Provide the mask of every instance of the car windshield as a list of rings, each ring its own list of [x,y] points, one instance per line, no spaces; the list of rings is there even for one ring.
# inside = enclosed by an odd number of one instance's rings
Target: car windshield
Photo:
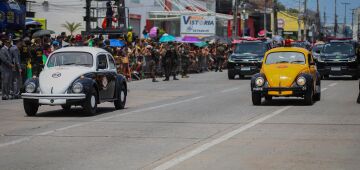
[[[275,53],[270,53],[266,58],[266,64],[276,64],[283,63],[300,64],[305,64],[306,62],[304,54],[299,52],[273,52]]]
[[[260,55],[265,53],[267,49],[266,46],[266,44],[261,42],[254,42],[252,43],[242,43],[237,45],[235,51],[236,54],[245,54],[247,53]]]
[[[353,45],[348,43],[330,43],[325,45],[322,52],[326,54],[342,54],[351,55],[355,53]]]
[[[59,53],[54,53],[49,59],[48,64],[47,62],[47,67],[64,66],[79,66],[92,67],[93,65],[93,58],[91,54],[90,53],[82,52],[57,52]]]

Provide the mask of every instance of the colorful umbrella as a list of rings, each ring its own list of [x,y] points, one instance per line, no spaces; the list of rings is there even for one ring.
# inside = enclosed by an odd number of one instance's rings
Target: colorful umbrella
[[[125,45],[124,41],[119,40],[115,39],[111,39],[109,40],[110,42],[110,46],[113,47],[121,47],[125,46]]]
[[[33,37],[41,37],[47,35],[55,34],[55,32],[51,30],[40,30],[36,32],[33,34]]]
[[[204,42],[197,42],[199,43],[194,43],[194,45],[201,48],[204,47],[208,46],[208,43]]]
[[[190,36],[185,36],[182,40],[181,42],[186,43],[197,43],[201,42],[199,38],[198,37]]]
[[[158,28],[156,27],[154,27],[150,29],[149,35],[152,39],[153,38],[157,37],[157,32]]]
[[[42,26],[42,24],[38,22],[31,19],[26,19],[25,25],[28,26]]]
[[[177,39],[173,36],[168,34],[164,34],[160,39],[159,41],[162,43],[168,42],[172,42],[176,40]]]

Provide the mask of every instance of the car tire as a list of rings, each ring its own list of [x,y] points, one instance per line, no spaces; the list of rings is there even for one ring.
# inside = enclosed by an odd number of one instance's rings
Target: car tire
[[[270,96],[266,95],[265,97],[265,101],[269,101],[267,102],[272,101],[273,97],[274,96]]]
[[[243,75],[239,75],[239,79],[244,79],[246,77]]]
[[[90,116],[94,116],[96,114],[97,110],[97,103],[98,99],[97,90],[96,92],[95,88],[92,88],[90,95],[89,93],[88,95],[85,102],[84,101],[83,107],[84,109],[86,114]]]
[[[314,100],[313,89],[310,89],[309,92],[306,93],[304,97],[304,101],[305,105],[313,105],[314,101],[313,98]]]
[[[317,80],[316,87],[316,93],[314,95],[314,101],[320,101],[321,99],[321,84],[320,80]]]
[[[261,101],[262,99],[261,94],[253,93],[252,94],[252,101],[253,105],[258,106],[256,105],[261,105]]]
[[[359,78],[358,74],[354,75],[352,77],[353,80],[358,80],[358,76]]]
[[[70,111],[71,109],[71,105],[61,105],[62,109],[65,111]]]
[[[228,73],[228,79],[230,80],[234,80],[235,79],[235,75],[230,73]]]
[[[360,92],[357,99],[357,103],[359,103],[360,105]]]
[[[126,104],[127,93],[126,88],[125,90],[122,86],[119,91],[118,89],[117,92],[119,94],[115,95],[117,96],[117,100],[114,101],[114,105],[116,110],[124,109]]]
[[[35,101],[34,103],[31,99],[24,99],[23,102],[24,109],[26,114],[27,114],[27,116],[31,117],[36,116],[37,112],[38,112],[39,104],[38,105]]]

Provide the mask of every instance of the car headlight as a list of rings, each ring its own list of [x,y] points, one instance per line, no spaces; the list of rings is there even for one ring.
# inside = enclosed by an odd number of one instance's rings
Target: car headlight
[[[264,78],[260,77],[257,77],[255,80],[255,84],[258,88],[259,87],[263,86],[265,82]]]
[[[234,59],[233,61],[231,55],[228,59],[228,62],[234,62]]]
[[[323,62],[325,61],[321,58],[323,57],[318,56],[320,57],[317,57],[317,61],[319,62]]]
[[[296,81],[297,85],[302,86],[304,86],[306,83],[306,78],[302,76],[301,76],[299,77],[298,77]]]
[[[74,84],[72,88],[72,91],[75,93],[81,93],[83,90],[83,85],[80,83],[78,82]]]
[[[33,83],[31,82],[27,84],[25,88],[25,91],[28,93],[34,93],[36,89],[36,85]]]
[[[349,62],[355,62],[357,60],[357,56],[353,56],[349,58]]]

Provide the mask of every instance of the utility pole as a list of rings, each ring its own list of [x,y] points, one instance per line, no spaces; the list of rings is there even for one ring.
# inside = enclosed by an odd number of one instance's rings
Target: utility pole
[[[298,40],[301,40],[302,39],[301,28],[301,13],[300,15],[301,11],[300,13],[301,9],[301,1],[300,0],[298,1],[299,3],[299,7],[298,12],[299,10],[298,19]]]
[[[304,38],[305,42],[307,39],[307,35],[308,23],[307,8],[307,0],[304,0]]]
[[[264,5],[264,25],[265,37],[267,37],[267,16],[266,18],[267,12],[267,0],[265,0]]]
[[[336,37],[338,30],[337,15],[337,0],[335,0],[335,11],[333,12],[335,12],[334,16],[335,14],[334,18],[335,22],[334,23],[334,31],[335,37]]]
[[[318,40],[321,30],[321,24],[320,13],[319,4],[319,0],[317,0],[317,5],[316,20],[316,28],[315,33],[316,33],[316,37]],[[315,38],[315,35],[313,35],[314,36]]]
[[[273,24],[274,26],[272,34],[273,32],[273,36],[276,35],[280,34],[278,32],[278,19],[277,15],[278,9],[278,4],[277,0],[273,0],[273,18],[274,18],[273,22],[274,22]]]
[[[353,37],[354,37],[354,31],[355,33],[354,28],[354,20],[355,10],[357,9],[352,9],[352,18],[351,16],[352,20],[351,18],[352,22],[351,24]]]
[[[346,37],[347,37],[346,32],[346,27],[347,17],[346,19],[347,15],[347,5],[351,4],[349,3],[343,2],[340,4],[344,5],[345,11],[344,10],[345,15],[344,13],[344,19],[343,32],[345,36]]]
[[[237,37],[238,29],[238,0],[233,0],[232,4],[233,6],[233,35],[232,35],[234,39]]]

